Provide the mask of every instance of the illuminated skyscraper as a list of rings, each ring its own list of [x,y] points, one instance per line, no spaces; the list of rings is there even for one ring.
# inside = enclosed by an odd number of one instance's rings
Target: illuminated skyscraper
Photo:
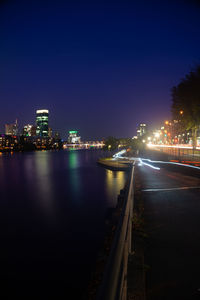
[[[5,134],[8,135],[17,135],[18,131],[18,123],[16,119],[16,122],[12,124],[5,124]]]
[[[29,124],[28,124],[23,127],[23,131],[22,132],[23,136],[32,136],[30,137],[36,136],[36,126]]]
[[[139,126],[137,128],[137,136],[140,137],[146,134],[147,132],[147,125],[143,123],[139,124]]]
[[[69,131],[68,140],[69,143],[74,143],[72,144],[76,143],[80,143],[81,142],[81,138],[82,137],[78,136],[78,131],[74,130],[70,130],[72,131]]]
[[[48,137],[50,137],[51,139],[52,135],[52,128],[49,127],[48,130]]]
[[[48,137],[48,133],[49,127],[48,123],[49,115],[49,111],[44,109],[42,110],[37,110],[36,113],[36,127],[37,125],[36,131],[36,135],[39,136],[44,137]]]
[[[33,125],[28,124],[24,126],[23,131],[23,135],[26,136],[31,136],[31,132]]]

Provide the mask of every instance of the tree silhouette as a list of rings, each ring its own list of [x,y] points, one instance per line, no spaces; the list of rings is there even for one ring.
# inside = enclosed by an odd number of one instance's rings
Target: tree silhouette
[[[195,70],[192,71],[182,79],[180,83],[176,86],[172,88],[172,112],[173,118],[180,122],[180,127],[184,130],[192,130],[193,146],[196,147],[197,131],[200,125],[200,66],[197,66]]]

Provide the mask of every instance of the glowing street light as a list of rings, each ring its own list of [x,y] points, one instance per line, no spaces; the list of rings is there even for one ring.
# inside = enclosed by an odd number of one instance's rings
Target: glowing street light
[[[159,132],[155,132],[154,134],[156,138],[159,138],[160,137],[160,133]]]
[[[180,114],[183,115],[183,110],[180,110]]]

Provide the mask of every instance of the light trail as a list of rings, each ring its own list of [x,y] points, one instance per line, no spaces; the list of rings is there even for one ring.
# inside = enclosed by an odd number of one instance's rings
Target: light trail
[[[143,162],[143,161],[140,157],[139,160],[140,161],[139,166],[140,166],[144,165],[157,170],[161,170],[160,169],[159,167],[156,167],[147,163]]]
[[[183,190],[196,189],[200,189],[200,186],[193,186],[189,187],[185,186],[183,187],[167,188],[159,188],[155,189],[157,188],[153,189],[155,188],[149,189],[144,189],[141,191],[146,192],[153,192],[168,191]]]
[[[121,158],[125,158],[127,157],[122,157],[122,153],[123,155],[126,151],[127,150],[122,150],[118,152],[113,155],[114,160],[115,159]]]
[[[179,163],[175,162],[171,162],[159,161],[153,161],[149,159],[143,159],[143,160],[153,163],[169,164],[170,164],[182,166],[188,167],[200,170],[200,167],[198,167],[190,165]]]
[[[180,144],[176,145],[170,145],[154,144],[149,143],[146,145],[150,148],[157,148],[155,147],[160,148],[168,148],[183,149],[193,149],[193,146],[190,146],[186,144],[187,145],[182,144],[178,145]],[[200,147],[196,147],[195,149],[200,150]]]

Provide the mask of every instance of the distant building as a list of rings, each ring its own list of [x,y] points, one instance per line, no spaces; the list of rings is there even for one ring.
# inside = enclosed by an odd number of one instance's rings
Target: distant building
[[[137,128],[137,137],[140,137],[146,134],[147,132],[147,125],[143,123],[139,124],[139,126]]]
[[[52,135],[52,128],[49,127],[48,130],[48,137],[50,137],[51,139]]]
[[[36,136],[36,126],[29,124],[25,125],[23,128],[23,133],[22,131],[23,136],[29,137],[33,137]]]
[[[33,138],[33,143],[36,147],[36,149],[50,149],[52,148],[53,140],[52,138],[46,137],[40,137],[38,136]]]
[[[19,141],[18,142],[18,137],[14,135],[6,135],[2,134],[1,136],[0,134],[0,151],[10,151],[18,149]]]
[[[77,144],[81,142],[81,138],[82,137],[78,136],[78,131],[72,130],[70,132],[69,130],[68,139],[68,143],[73,144],[77,143]]]
[[[36,132],[37,128],[36,126],[32,126],[31,131],[31,135],[32,137],[36,136]]]
[[[60,138],[60,133],[59,132],[55,132],[54,138],[57,140],[61,139]]]
[[[44,109],[40,110],[37,110],[36,113],[36,135],[42,137],[48,137],[49,131],[49,111]]]
[[[14,136],[18,134],[18,123],[16,119],[16,122],[12,124],[5,124],[5,134],[8,135],[14,135]]]
[[[31,132],[33,125],[28,124],[24,126],[23,129],[23,135],[26,136],[31,136]]]

